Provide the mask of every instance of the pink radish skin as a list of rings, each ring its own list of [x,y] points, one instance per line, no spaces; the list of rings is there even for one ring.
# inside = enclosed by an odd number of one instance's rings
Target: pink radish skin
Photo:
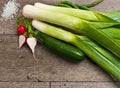
[[[35,55],[35,48],[37,44],[37,42],[36,38],[32,37],[31,38],[27,38],[27,43],[33,54],[34,60],[37,62]]]
[[[24,35],[20,35],[19,38],[19,49],[24,45],[26,41],[26,37]]]
[[[21,35],[25,33],[26,31],[26,27],[24,25],[20,25],[17,29],[18,34]]]

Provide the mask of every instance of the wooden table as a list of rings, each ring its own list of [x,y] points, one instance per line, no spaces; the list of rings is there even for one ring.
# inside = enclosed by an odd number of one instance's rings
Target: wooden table
[[[69,62],[49,51],[43,46],[40,44],[37,45],[36,50],[36,55],[39,62],[38,64],[35,62],[29,49],[27,45],[26,45],[20,50],[19,51],[18,44],[18,36],[16,32],[16,21],[17,17],[21,14],[22,7],[26,4],[32,4],[39,1],[40,2],[48,4],[52,4],[61,1],[59,0],[16,0],[20,5],[19,11],[18,11],[16,16],[13,19],[5,21],[0,16],[0,88],[120,88],[120,83],[113,80],[111,76],[110,76],[98,66],[88,59],[86,59],[83,61],[77,64]],[[92,9],[99,11],[105,12],[115,10],[119,10],[120,8],[120,0],[104,0],[104,2],[93,8]],[[96,0],[70,0],[77,3],[88,3]],[[9,0],[1,0],[0,3],[0,14],[2,14],[2,7],[4,7],[4,5]]]

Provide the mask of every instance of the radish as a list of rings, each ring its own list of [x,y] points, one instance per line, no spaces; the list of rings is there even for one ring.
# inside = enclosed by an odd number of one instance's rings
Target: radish
[[[28,38],[27,39],[27,43],[32,52],[33,56],[35,61],[37,62],[35,54],[35,48],[37,44],[37,42],[36,38],[32,37]]]
[[[26,27],[24,25],[20,25],[17,29],[18,34],[20,35],[25,33],[26,31]]]
[[[23,16],[22,18],[18,18],[17,22],[18,20],[19,23],[19,27],[18,25],[17,31],[20,36],[19,37],[19,48],[20,48],[25,44],[23,43],[27,43],[27,44],[32,52],[34,60],[37,62],[38,62],[35,55],[35,47],[37,43],[37,42],[36,38],[33,37],[34,33],[33,35],[33,29],[30,21],[25,19]],[[24,25],[23,26],[23,24],[24,24]],[[28,39],[28,37],[29,37],[29,38]]]
[[[26,41],[26,37],[24,35],[20,35],[19,38],[19,48],[21,48]]]

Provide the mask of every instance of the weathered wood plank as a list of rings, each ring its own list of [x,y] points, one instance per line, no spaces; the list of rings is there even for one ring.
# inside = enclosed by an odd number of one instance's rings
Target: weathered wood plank
[[[0,87],[3,88],[50,88],[49,85],[49,83],[45,82],[0,82]]]
[[[120,83],[116,82],[54,82],[52,83],[51,84],[51,88],[119,88],[120,87]]]
[[[36,47],[36,55],[38,60],[38,64],[35,62],[29,49],[28,46],[24,46],[21,50],[18,49],[18,45],[17,40],[18,36],[16,35],[2,35],[3,39],[4,42],[0,43],[0,73],[0,79],[3,81],[39,81],[37,80],[46,81],[113,81],[109,75],[107,74],[96,65],[91,62],[92,61],[87,60],[87,59],[79,63],[72,63],[63,59],[62,57],[58,56],[53,53],[49,51],[44,47],[40,44]],[[1,36],[0,39],[1,41]]]

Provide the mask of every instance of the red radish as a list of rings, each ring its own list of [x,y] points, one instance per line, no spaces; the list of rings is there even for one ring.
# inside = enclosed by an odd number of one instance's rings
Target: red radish
[[[24,35],[20,35],[19,38],[19,48],[21,48],[26,41],[26,37]]]
[[[35,48],[37,44],[37,42],[36,38],[32,37],[28,38],[27,39],[27,43],[31,50],[33,54],[34,60],[37,62],[35,55]]]
[[[20,35],[26,32],[26,27],[24,25],[20,25],[17,29],[18,34],[20,34]]]

